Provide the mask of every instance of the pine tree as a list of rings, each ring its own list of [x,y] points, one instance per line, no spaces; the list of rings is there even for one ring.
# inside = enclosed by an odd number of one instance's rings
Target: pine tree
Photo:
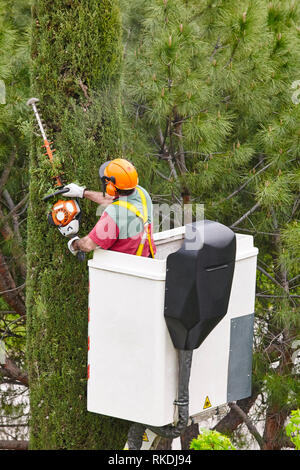
[[[88,281],[86,262],[82,264],[67,250],[66,241],[58,231],[49,226],[47,220],[47,208],[41,198],[53,188],[52,179],[56,171],[64,173],[63,177],[66,182],[76,181],[94,189],[100,188],[98,170],[101,163],[107,159],[119,154],[121,145],[120,122],[120,99],[119,86],[121,65],[119,8],[115,0],[96,1],[64,0],[39,0],[34,2],[31,47],[32,66],[31,71],[32,95],[39,98],[49,138],[54,141],[57,149],[54,170],[43,155],[40,138],[34,135],[31,147],[30,172],[30,199],[28,220],[27,343],[31,414],[30,445],[31,449],[121,449],[126,441],[128,423],[86,412],[87,361]],[[88,233],[96,222],[96,207],[85,200],[82,204],[83,217],[80,235]],[[111,385],[103,383],[104,388]]]
[[[123,7],[127,12],[124,22],[125,77],[123,83],[123,97],[128,126],[125,148],[132,159],[143,166],[143,174],[154,195],[163,195],[164,200],[205,203],[205,218],[222,222],[236,231],[254,235],[259,251],[257,289],[255,355],[253,370],[253,396],[239,404],[248,412],[258,396],[264,398],[260,410],[265,418],[265,430],[259,445],[267,449],[279,449],[285,444],[283,424],[291,409],[299,407],[299,382],[291,359],[294,341],[299,337],[299,252],[299,108],[292,99],[293,83],[299,78],[300,48],[299,28],[300,14],[299,5],[293,1],[244,0],[240,1],[212,1],[156,0],[150,4],[145,0],[123,1]],[[222,431],[236,411],[232,410],[218,428]],[[233,431],[242,420],[234,419]]]
[[[25,104],[29,91],[29,52],[27,31],[30,21],[30,9],[28,0],[21,0],[17,2],[0,0],[0,44],[1,48],[0,65],[0,77],[3,93],[0,106],[0,229],[1,236],[0,259],[0,290],[1,294],[0,305],[0,349],[5,348],[5,362],[0,364],[0,402],[1,448],[27,448],[25,426],[28,420],[26,414],[28,381],[25,366],[25,331],[26,311],[25,307],[26,247],[26,212],[28,181],[28,140],[26,136],[27,109]],[[10,425],[8,429],[2,428],[5,423]]]

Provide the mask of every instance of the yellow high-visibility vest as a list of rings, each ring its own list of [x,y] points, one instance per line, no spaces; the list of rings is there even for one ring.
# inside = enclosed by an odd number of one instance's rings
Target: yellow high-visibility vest
[[[141,241],[138,247],[136,254],[137,256],[141,256],[142,254],[146,239],[147,238],[148,240],[150,251],[152,258],[154,258],[154,252],[152,244],[148,221],[148,214],[147,203],[146,198],[144,192],[140,188],[136,187],[137,190],[141,198],[143,210],[143,214],[132,204],[126,201],[120,200],[113,202],[114,205],[118,205],[125,208],[133,213],[143,221],[144,230]]]

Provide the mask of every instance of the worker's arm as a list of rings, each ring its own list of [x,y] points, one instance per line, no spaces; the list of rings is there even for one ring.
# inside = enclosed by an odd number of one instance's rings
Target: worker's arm
[[[106,211],[105,211],[95,226],[90,233],[86,236],[82,238],[76,237],[68,242],[68,247],[72,254],[76,255],[78,251],[89,252],[94,250],[99,247],[103,249],[110,249],[117,239],[118,239],[119,231],[118,227],[114,220],[110,217]]]
[[[88,236],[84,236],[86,237],[80,238],[82,239],[76,238],[73,240],[71,239],[68,244],[68,246],[70,250],[74,255],[79,251],[85,252],[89,252],[95,250],[98,245]]]
[[[115,221],[107,212],[111,208],[107,208],[104,212],[99,220],[90,233],[86,236],[80,239],[79,237],[75,237],[68,242],[68,247],[72,254],[76,255],[78,251],[89,252],[95,250],[96,248],[109,249],[111,248],[118,238],[119,234],[119,230],[118,226]],[[115,206],[111,206],[112,209]]]
[[[85,189],[83,195],[83,197],[92,201],[98,204],[103,206],[107,206],[112,203],[114,199],[113,197],[107,194],[106,193],[104,197],[102,192],[92,191]]]
[[[100,205],[107,206],[111,203],[113,202],[114,198],[111,196],[107,195],[107,193],[104,197],[102,192],[87,190],[84,186],[80,186],[74,183],[70,183],[70,184],[65,186],[64,189],[68,189],[69,191],[63,195],[65,196],[63,197],[72,197],[85,198],[95,202]]]

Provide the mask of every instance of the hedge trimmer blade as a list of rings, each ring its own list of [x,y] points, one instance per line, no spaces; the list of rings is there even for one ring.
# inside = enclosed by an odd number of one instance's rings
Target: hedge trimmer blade
[[[27,101],[27,105],[32,107],[35,116],[42,136],[44,143],[43,147],[47,150],[45,155],[47,155],[52,165],[53,165],[53,153],[56,149],[51,149],[51,146],[52,142],[49,142],[47,138],[43,124],[37,108],[37,103],[40,101],[36,98],[32,97]],[[63,186],[60,176],[55,176],[56,186]]]
[[[79,230],[79,226],[81,214],[80,206],[77,200],[70,200],[68,201],[59,201],[53,206],[51,211],[48,215],[48,220],[51,225],[55,225],[59,230],[62,235],[70,239],[75,237]],[[53,152],[56,150],[51,148],[52,141],[49,143],[42,120],[37,108],[37,104],[40,100],[32,96],[27,102],[27,105],[32,107],[36,120],[44,142],[43,148],[47,149],[45,155],[47,155],[52,166],[54,169],[54,161]],[[46,201],[55,196],[69,192],[69,189],[65,189],[60,176],[55,176],[54,179],[56,183],[56,190],[55,192],[44,197],[43,200]],[[85,258],[85,253],[79,251],[77,254],[77,258],[82,262]]]

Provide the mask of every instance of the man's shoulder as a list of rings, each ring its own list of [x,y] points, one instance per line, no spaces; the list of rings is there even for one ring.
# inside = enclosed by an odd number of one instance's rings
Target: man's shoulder
[[[107,215],[118,225],[127,221],[128,217],[132,215],[130,212],[128,214],[128,209],[126,206],[117,204],[118,200],[106,207],[103,214]],[[120,201],[127,202],[127,198],[126,200],[122,199],[120,199]],[[128,197],[128,202],[130,202],[129,198]]]
[[[103,215],[105,214],[109,215],[111,219],[118,224],[121,221],[123,221],[129,217],[134,217],[130,210],[128,215],[128,209],[123,205],[116,204],[112,203],[104,209]],[[122,201],[135,205],[140,211],[142,207],[142,202],[138,191],[136,190],[133,194],[125,198],[125,197],[120,198],[120,201]],[[144,194],[146,198],[148,208],[150,208],[152,204],[151,198],[148,192],[141,186],[137,186]]]
[[[148,191],[143,187],[139,185],[137,185],[136,188],[138,188],[144,192],[144,193],[149,195]]]
[[[102,215],[108,215],[113,219],[117,218],[116,217],[116,205],[112,203],[113,204],[109,204],[104,210]]]
[[[150,203],[152,202],[151,197],[147,190],[143,187],[138,185],[137,188],[139,188],[144,194],[147,200],[147,202],[151,202]]]

